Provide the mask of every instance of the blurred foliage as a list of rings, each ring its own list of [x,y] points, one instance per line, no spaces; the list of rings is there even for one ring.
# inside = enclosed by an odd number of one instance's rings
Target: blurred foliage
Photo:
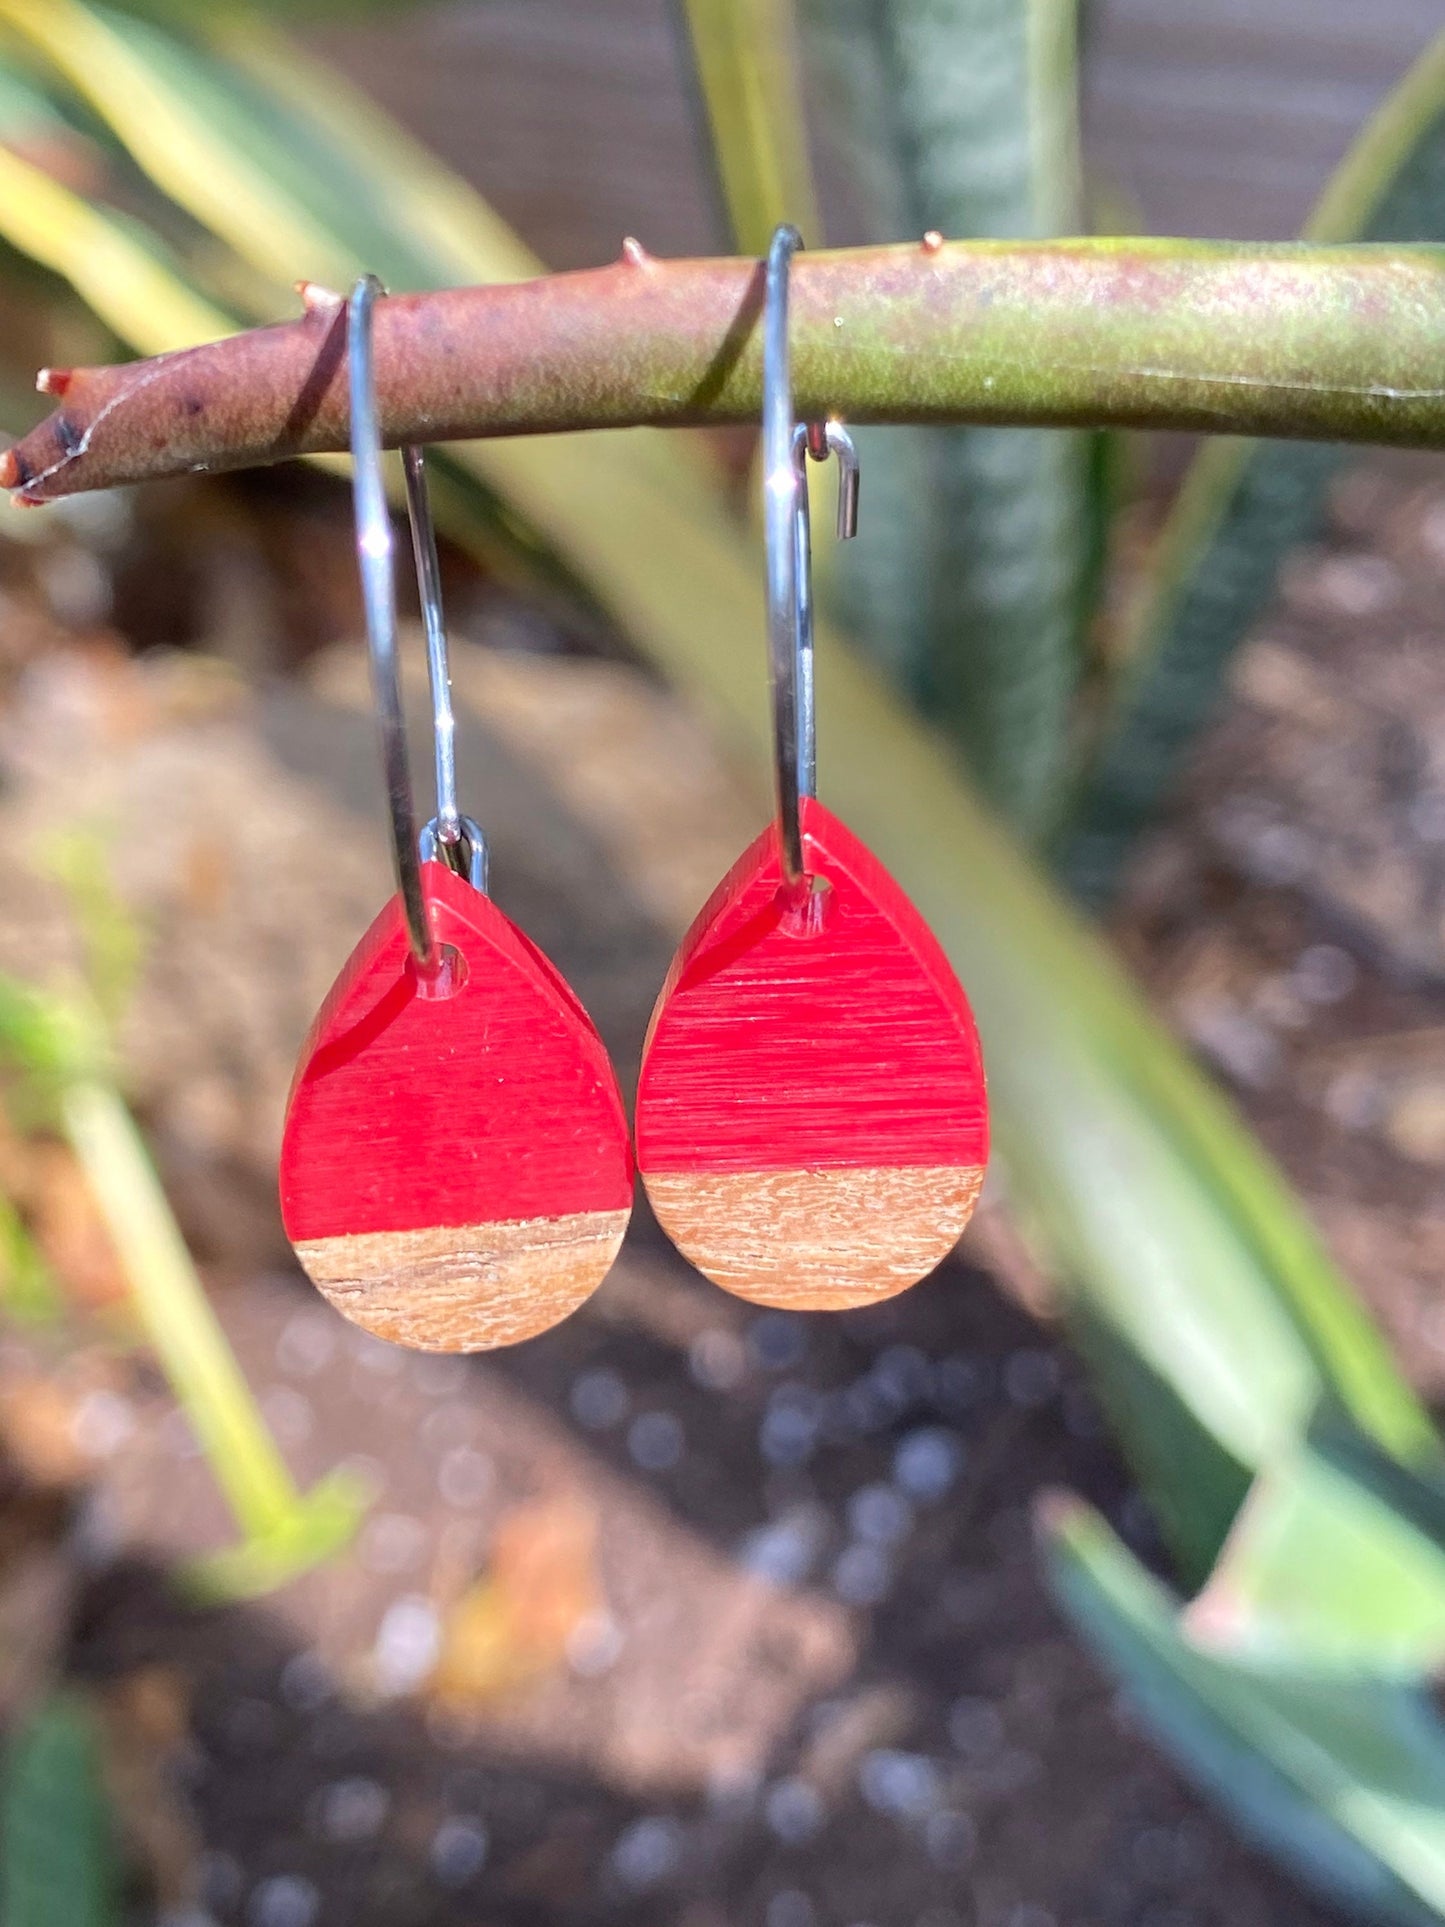
[[[0,1760],[0,1918],[7,1927],[118,1927],[122,1918],[120,1864],[113,1821],[103,1782],[103,1748],[97,1723],[85,1699],[71,1691],[58,1691],[34,1709],[10,1737]]]
[[[48,853],[51,872],[65,885],[88,966],[86,980],[39,987],[0,974],[0,1069],[9,1073],[5,1101],[21,1126],[56,1133],[68,1143],[109,1236],[136,1313],[243,1535],[239,1544],[194,1563],[181,1578],[201,1598],[233,1598],[261,1594],[328,1556],[351,1538],[369,1497],[348,1473],[336,1472],[305,1494],[298,1492],[223,1332],[164,1196],[138,1129],[115,1084],[112,1037],[140,966],[142,935],[109,883],[98,838],[77,829],[59,837]],[[61,1315],[64,1301],[12,1205],[0,1204],[0,1285],[9,1314],[32,1322]]]
[[[1284,1183],[1234,1114],[1153,1019],[1110,955],[974,794],[940,740],[821,624],[819,702],[825,791],[929,916],[974,996],[988,1045],[1002,1161],[1016,1207],[1054,1259],[1076,1336],[1176,1557],[1185,1606],[1080,1508],[1052,1507],[1043,1524],[1060,1593],[1086,1635],[1136,1689],[1166,1744],[1283,1853],[1383,1919],[1427,1919],[1445,1891],[1439,1796],[1445,1749],[1424,1685],[1445,1619],[1439,1443]],[[407,288],[524,277],[538,265],[479,198],[274,28],[247,13],[195,8],[165,21],[79,0],[0,0],[0,234],[66,279],[124,341],[151,352],[282,313],[298,276],[344,287],[363,267]],[[1027,837],[1053,830],[1063,797],[1089,794],[1072,735],[1118,467],[1116,450],[1076,432],[878,431],[865,452],[864,572],[838,589],[876,661],[963,746],[986,792]],[[761,658],[737,646],[758,628],[757,558],[704,451],[692,438],[608,435],[480,444],[438,450],[434,494],[447,532],[490,561],[542,571],[590,599],[764,763],[768,736]],[[1075,224],[1079,199],[1073,0],[848,0],[813,14],[810,47],[837,81],[879,231],[1044,234]],[[181,1321],[171,1344],[200,1343],[185,1258],[132,1125],[93,1055],[94,1023],[0,983],[0,1023],[35,1078],[57,1078],[63,1119],[121,1245]],[[689,9],[732,218],[743,235],[803,200],[800,100],[788,107],[786,51],[751,46],[727,15],[696,0]],[[258,1441],[256,1491],[230,1493],[248,1537],[232,1585],[285,1566],[289,1504]],[[1171,538],[1178,607],[1213,568],[1227,518],[1196,482],[1182,507],[1194,539]],[[215,1366],[192,1358],[197,1427],[219,1455],[239,1412]],[[1129,684],[1102,693],[1103,735],[1128,725]],[[1211,644],[1209,684],[1246,615],[1242,597]],[[1215,481],[1233,516],[1255,517],[1235,473]],[[1257,537],[1267,581],[1289,527]],[[1174,650],[1166,621],[1137,661]],[[1180,738],[1203,709],[1189,690]],[[1385,162],[1366,211],[1387,200]]]
[[[5,1316],[24,1327],[51,1325],[60,1317],[64,1300],[44,1258],[14,1204],[0,1193],[0,1306]]]
[[[1071,885],[1093,904],[1106,900],[1133,842],[1159,806],[1189,746],[1219,701],[1230,657],[1269,602],[1285,553],[1317,529],[1328,484],[1344,451],[1327,445],[1218,439],[1198,454],[1160,535],[1134,610],[1110,649],[1119,669],[1108,688],[1060,835],[1060,864]],[[1317,241],[1445,241],[1445,37],[1442,33],[1367,126],[1330,182],[1306,229],[1305,238]]]
[[[857,542],[838,559],[838,614],[959,744],[987,797],[1028,837],[1040,836],[1050,821],[1063,777],[1070,707],[1081,675],[1082,591],[1089,561],[1090,436],[1045,430],[869,428],[858,435],[869,500]],[[882,240],[937,230],[952,238],[1044,237],[1077,231],[1080,204],[1075,0],[811,0],[809,45],[823,78],[832,125],[850,130],[841,150],[864,208],[865,239]]]
[[[1247,1650],[1251,1615],[1241,1607],[1238,1630],[1247,1648],[1242,1656],[1196,1637],[1168,1589],[1129,1554],[1102,1518],[1078,1501],[1056,1501],[1042,1508],[1043,1538],[1056,1594],[1082,1632],[1125,1681],[1134,1706],[1199,1784],[1229,1810],[1244,1833],[1282,1858],[1306,1884],[1371,1919],[1425,1927],[1445,1916],[1445,1745],[1429,1679],[1362,1662],[1347,1668],[1319,1668],[1311,1651],[1276,1650],[1265,1657]],[[1347,1558],[1351,1542],[1331,1543],[1332,1521],[1321,1517],[1316,1551]],[[1370,1603],[1387,1618],[1390,1596],[1369,1590]]]
[[[84,975],[101,1020],[112,1035],[135,990],[145,950],[145,939],[133,913],[121,899],[111,879],[105,840],[93,831],[73,825],[51,837],[44,852],[45,868],[63,888],[84,952]]]
[[[807,118],[798,111],[801,102],[796,25],[790,0],[678,0],[708,125],[720,196],[735,246],[742,253],[765,255],[774,228],[788,221],[797,227],[807,244],[818,244],[820,227],[807,148]]]
[[[125,11],[169,25],[186,28],[227,15],[237,16],[248,13],[278,16],[293,24],[358,20],[409,11],[417,11],[435,0],[117,0],[117,5]]]

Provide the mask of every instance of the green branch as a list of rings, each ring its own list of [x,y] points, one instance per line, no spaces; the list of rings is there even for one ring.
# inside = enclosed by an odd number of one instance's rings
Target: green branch
[[[808,254],[795,267],[795,387],[800,414],[838,413],[851,420],[1129,426],[1425,446],[1445,444],[1440,344],[1445,338],[1445,251],[1433,246],[1338,248],[1131,240],[941,243]],[[516,284],[397,296],[377,309],[378,382],[388,440],[442,440],[607,427],[753,421],[759,412],[759,264],[747,259],[659,262],[632,243],[611,267]],[[239,468],[348,446],[342,320],[336,299],[312,290],[304,318],[156,359],[107,369],[48,371],[40,379],[62,406],[0,461],[0,480],[28,501],[200,469]]]

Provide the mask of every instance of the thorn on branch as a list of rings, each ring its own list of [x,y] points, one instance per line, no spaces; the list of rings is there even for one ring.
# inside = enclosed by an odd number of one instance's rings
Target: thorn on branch
[[[319,312],[331,312],[343,305],[343,297],[335,291],[308,280],[300,280],[295,285],[302,302],[304,312],[308,315]]]
[[[859,422],[981,422],[996,426],[1121,426],[1445,447],[1439,344],[1445,332],[1445,250],[1129,241],[947,243],[933,230],[897,247],[812,252],[795,263],[794,347],[806,379],[799,405]],[[756,258],[658,260],[631,236],[608,266],[515,283],[395,294],[377,308],[377,382],[390,442],[754,422],[758,412],[761,279]],[[63,401],[0,459],[0,484],[33,502],[146,479],[259,465],[349,446],[343,296],[310,281],[300,286],[301,316],[144,361],[44,372],[40,388]]]

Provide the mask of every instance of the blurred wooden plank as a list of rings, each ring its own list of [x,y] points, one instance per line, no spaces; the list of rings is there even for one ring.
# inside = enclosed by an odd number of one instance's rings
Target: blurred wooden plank
[[[1085,128],[1089,154],[1100,178],[1121,194],[1146,229],[1247,239],[1286,238],[1299,230],[1329,172],[1346,151],[1356,131],[1443,23],[1438,0],[1372,0],[1368,7],[1342,7],[1332,0],[1133,0],[1101,0],[1093,25],[1086,74]]]
[[[412,9],[399,16],[312,33],[312,41],[476,184],[551,265],[561,268],[600,264],[616,254],[625,235],[635,233],[654,253],[679,254],[717,251],[720,245],[709,184],[702,168],[669,0],[464,0],[464,4]]]
[[[606,261],[630,232],[660,253],[710,252],[723,245],[678,48],[671,0],[459,0],[375,23],[318,31],[313,40],[482,189],[551,264],[562,268]],[[1089,29],[1085,131],[1095,173],[1153,231],[1283,239],[1299,229],[1324,179],[1362,122],[1443,22],[1439,0],[1372,0],[1369,6],[1342,7],[1332,0],[1099,0]],[[846,187],[825,179],[829,201],[846,209]],[[846,211],[832,221],[839,238],[850,239]]]

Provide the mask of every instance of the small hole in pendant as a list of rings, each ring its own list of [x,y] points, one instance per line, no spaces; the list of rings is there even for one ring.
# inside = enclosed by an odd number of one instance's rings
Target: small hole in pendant
[[[413,957],[408,960],[419,998],[430,1001],[444,1001],[456,995],[466,983],[468,974],[465,958],[454,945],[445,944],[440,946],[430,970],[424,970]]]
[[[824,926],[830,910],[832,898],[832,885],[826,877],[814,874],[805,876],[792,883],[786,882],[780,887],[777,897],[780,913],[780,927],[786,934],[804,938],[817,934]]]

